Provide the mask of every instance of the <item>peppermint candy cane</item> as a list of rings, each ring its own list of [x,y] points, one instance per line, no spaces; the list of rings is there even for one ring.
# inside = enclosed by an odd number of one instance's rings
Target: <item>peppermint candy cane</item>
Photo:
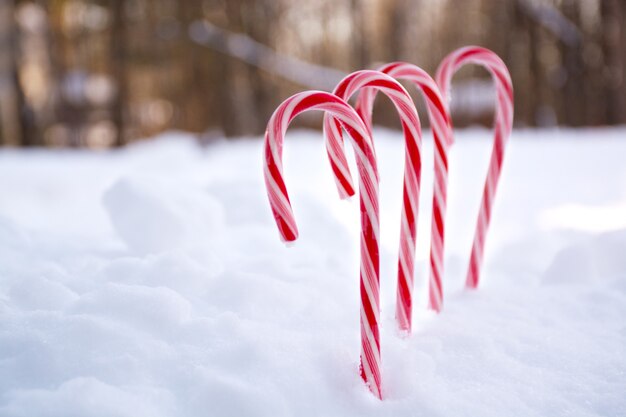
[[[420,179],[421,175],[421,129],[418,115],[411,97],[399,83],[389,76],[378,71],[364,70],[352,73],[343,79],[334,90],[334,94],[346,100],[363,88],[367,91],[380,91],[390,98],[399,114],[405,139],[405,165],[403,203],[401,219],[400,247],[399,252],[396,318],[400,329],[411,332],[412,293],[414,268]],[[343,184],[350,176],[344,149],[340,124],[327,113],[324,120],[324,130],[329,158],[334,172],[342,174],[336,176],[340,195],[344,195]]]
[[[436,80],[447,103],[449,102],[452,75],[463,65],[470,63],[481,65],[490,72],[495,82],[497,98],[494,123],[495,127],[494,144],[489,169],[486,180],[470,259],[466,282],[467,288],[474,288],[478,286],[486,236],[491,216],[493,203],[502,166],[506,143],[511,133],[513,117],[513,88],[509,72],[503,61],[493,52],[481,47],[469,46],[458,49],[447,56],[440,65],[437,71]],[[448,142],[453,142],[453,136],[451,135]]]
[[[322,110],[337,118],[352,139],[356,156],[358,160],[360,209],[361,213],[361,238],[360,288],[361,300],[360,314],[361,330],[361,362],[360,371],[362,378],[377,398],[382,399],[381,367],[380,363],[379,306],[379,205],[377,168],[371,138],[367,129],[354,109],[336,95],[319,91],[309,91],[296,94],[284,101],[276,110],[270,120],[265,134],[264,151],[264,176],[270,204],[281,238],[287,242],[293,241],[299,236],[289,197],[283,178],[282,158],[283,140],[289,124],[298,114],[308,110]]]
[[[382,66],[378,70],[396,79],[402,79],[410,81],[422,92],[426,103],[434,139],[434,181],[432,211],[430,262],[431,270],[429,284],[429,307],[437,312],[441,310],[443,302],[442,283],[444,256],[444,239],[446,204],[448,168],[448,156],[449,144],[447,140],[452,137],[451,125],[449,113],[436,83],[424,70],[413,64],[401,62],[395,62]],[[377,92],[372,89],[366,89],[359,95],[356,108],[366,124],[370,129],[372,118],[372,112]],[[400,323],[410,332],[412,314],[411,297],[407,298],[398,291],[396,308],[398,317],[403,317],[405,321]]]

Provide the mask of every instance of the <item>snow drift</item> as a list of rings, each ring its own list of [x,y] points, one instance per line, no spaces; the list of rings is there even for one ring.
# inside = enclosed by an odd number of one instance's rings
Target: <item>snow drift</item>
[[[420,209],[414,334],[403,339],[396,331],[393,319],[402,178],[403,145],[399,132],[375,131],[381,173],[382,247],[382,341],[385,402],[374,399],[358,376],[358,203],[338,200],[319,132],[290,132],[287,137],[285,167],[301,238],[291,249],[281,244],[267,203],[261,173],[261,141],[246,140],[200,148],[187,136],[175,133],[124,150],[97,154],[78,151],[0,151],[0,388],[0,416],[309,416],[330,415],[379,416],[626,415],[626,153],[625,130],[515,131],[507,155],[488,242],[482,285],[477,292],[462,289],[490,144],[487,130],[460,131],[451,159],[444,312],[437,317],[425,310],[432,168],[432,143],[425,133],[425,164]]]

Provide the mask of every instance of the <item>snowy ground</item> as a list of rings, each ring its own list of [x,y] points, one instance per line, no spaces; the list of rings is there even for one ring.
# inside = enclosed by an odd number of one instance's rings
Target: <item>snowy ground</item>
[[[425,312],[432,143],[426,134],[416,293],[419,298],[414,335],[401,339],[394,326],[395,260],[399,222],[403,151],[399,132],[377,131],[375,137],[381,167],[382,227],[383,376],[386,401],[376,401],[358,378],[358,201],[341,202],[336,195],[319,132],[289,132],[286,143],[286,176],[301,231],[300,240],[291,249],[281,245],[268,207],[261,176],[261,142],[253,139],[200,148],[180,133],[116,152],[0,150],[0,416],[110,417],[115,416],[622,416],[626,415],[626,129],[570,131],[516,131],[510,144],[488,243],[483,286],[470,293],[462,286],[490,144],[487,130],[460,131],[451,161],[451,182],[445,286],[445,311],[439,317]]]

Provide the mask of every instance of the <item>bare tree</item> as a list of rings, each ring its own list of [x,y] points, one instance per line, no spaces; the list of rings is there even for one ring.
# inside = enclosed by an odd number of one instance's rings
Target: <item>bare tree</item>
[[[566,78],[563,88],[561,104],[564,118],[563,122],[570,126],[581,126],[586,124],[586,109],[587,103],[583,86],[585,82],[585,68],[583,58],[583,50],[584,46],[582,40],[569,44],[562,41],[561,45],[562,65],[565,72]],[[578,27],[580,23],[580,2],[573,0],[565,0],[562,4],[563,15],[571,22]]]

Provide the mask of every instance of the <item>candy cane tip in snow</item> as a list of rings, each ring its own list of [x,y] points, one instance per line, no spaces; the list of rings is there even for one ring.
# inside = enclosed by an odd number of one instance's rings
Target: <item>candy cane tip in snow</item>
[[[378,70],[396,79],[401,79],[409,81],[421,91],[425,100],[434,139],[434,183],[433,192],[430,260],[429,295],[429,307],[437,312],[441,310],[443,301],[442,284],[444,252],[444,233],[446,206],[448,167],[448,152],[449,146],[447,140],[451,135],[451,123],[448,110],[440,92],[438,85],[428,73],[416,65],[404,62],[393,62],[382,66]],[[372,110],[377,92],[372,89],[364,91],[359,97],[357,104],[357,110],[366,124],[370,127]]]
[[[493,52],[485,48],[474,46],[469,46],[458,49],[447,56],[442,62],[437,70],[436,79],[445,98],[448,102],[450,98],[451,79],[456,71],[464,65],[469,63],[481,65],[489,71],[495,83],[496,89],[496,104],[494,126],[494,143],[489,168],[486,179],[471,253],[466,282],[467,288],[476,288],[479,282],[486,237],[491,216],[494,199],[503,162],[505,148],[512,129],[513,115],[513,89],[510,74],[504,62]],[[453,143],[452,135],[447,142]]]
[[[352,73],[339,82],[333,93],[346,100],[361,89],[379,91],[389,97],[399,114],[405,140],[405,164],[403,202],[401,221],[400,246],[399,253],[396,316],[399,328],[408,333],[411,329],[413,277],[414,272],[419,194],[421,171],[421,129],[418,115],[412,100],[404,88],[395,80],[389,76],[378,71],[363,70]],[[342,140],[341,125],[328,114],[324,117],[324,130],[329,158],[334,172],[342,172],[342,179],[350,175]],[[360,114],[370,131],[368,118]]]
[[[282,158],[282,150],[284,137],[289,124],[298,114],[310,110],[319,110],[327,112],[337,119],[348,132],[358,160],[359,180],[359,195],[361,214],[361,229],[360,244],[361,248],[360,285],[361,302],[360,309],[361,339],[361,360],[360,373],[368,387],[377,398],[382,399],[382,382],[381,378],[379,320],[380,311],[379,296],[379,232],[378,181],[376,163],[371,138],[365,125],[354,109],[343,100],[335,95],[319,91],[309,91],[296,94],[283,102],[276,110],[269,121],[265,136],[264,149],[264,176],[270,205],[281,236],[286,241],[293,241],[298,237],[297,229],[285,183],[283,179]]]

